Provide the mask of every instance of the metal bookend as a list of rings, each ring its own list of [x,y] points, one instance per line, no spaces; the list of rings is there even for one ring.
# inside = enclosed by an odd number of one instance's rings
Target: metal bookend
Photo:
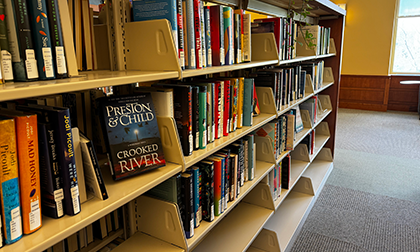
[[[333,160],[332,153],[330,148],[323,148],[315,159],[315,161],[320,160],[331,162],[333,162]]]
[[[169,21],[165,19],[160,20],[155,20],[136,22],[130,22],[125,24],[125,34],[126,64],[127,70],[156,71],[178,71],[181,77],[181,71],[178,58],[171,32]]]
[[[311,76],[312,75],[306,74],[305,89],[305,96],[312,94],[314,94],[314,89],[313,82]]]
[[[185,161],[184,156],[181,149],[179,137],[176,127],[175,123],[174,118],[170,117],[163,117],[157,116],[158,125],[161,138],[162,145],[166,161],[182,165],[184,171],[185,167]]]
[[[273,33],[260,33],[258,34],[251,34],[252,48],[252,55],[251,57],[253,61],[279,60],[279,56],[276,43],[275,38]]]
[[[259,183],[258,185],[247,194],[243,200],[245,202],[263,207],[274,211],[275,210],[274,201],[268,184],[264,183]]]
[[[292,160],[299,160],[310,163],[310,160],[309,156],[308,147],[304,144],[300,144],[295,147],[295,149],[291,152],[291,156]]]
[[[292,190],[297,192],[304,193],[310,195],[315,195],[315,194],[311,178],[302,176],[296,184]]]
[[[329,53],[331,54],[335,54],[337,53],[336,50],[334,39],[335,38],[330,38],[330,44]]]
[[[302,121],[304,128],[311,128],[313,127],[313,123],[311,119],[310,120],[310,115],[308,110],[300,110]]]
[[[281,252],[280,247],[278,239],[277,233],[267,229],[263,228],[257,237],[251,245],[251,247],[252,247],[268,252]]]
[[[325,84],[325,82],[329,83],[334,82],[334,78],[332,68],[330,67],[324,67],[323,80]]]
[[[315,139],[316,139],[318,135],[326,136],[330,137],[330,135],[329,126],[327,122],[322,122],[316,127],[315,134],[316,134]]]
[[[187,242],[185,237],[180,215],[179,213],[178,206],[174,203],[169,202],[142,195],[144,196],[137,197],[137,222],[138,230],[145,233],[179,247],[187,250]]]
[[[274,164],[276,161],[274,154],[274,152],[271,141],[272,140],[267,137],[255,136],[256,150],[257,161],[258,160],[263,161]]]
[[[260,110],[262,113],[275,114],[277,113],[273,92],[271,88],[269,87],[256,87],[256,89]]]

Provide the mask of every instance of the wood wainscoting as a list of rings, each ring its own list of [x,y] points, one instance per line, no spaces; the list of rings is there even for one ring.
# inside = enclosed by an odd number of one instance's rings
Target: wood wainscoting
[[[380,111],[394,110],[401,111],[408,111],[413,112],[417,111],[417,106],[419,91],[419,85],[404,85],[400,84],[400,81],[407,80],[420,80],[420,76],[379,76],[357,75],[341,75],[339,102],[339,108],[345,108],[369,110]]]
[[[388,104],[389,89],[390,83],[390,76],[378,76],[356,75],[341,75],[339,102],[339,108],[345,108],[369,110],[380,111],[386,111]]]

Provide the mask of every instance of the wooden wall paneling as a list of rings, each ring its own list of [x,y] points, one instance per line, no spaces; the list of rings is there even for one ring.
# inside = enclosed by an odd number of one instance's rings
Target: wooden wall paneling
[[[392,110],[412,112],[416,112],[417,110],[419,95],[419,85],[410,85],[400,84],[400,81],[413,80],[420,80],[420,76],[391,76],[390,86],[389,91],[388,110]]]
[[[332,67],[333,74],[334,78],[334,85],[333,85],[322,92],[322,94],[330,95],[333,110],[324,121],[328,122],[328,123],[331,136],[325,147],[330,148],[334,158],[335,142],[335,137],[337,116],[339,100],[339,95],[341,76],[341,64],[342,60],[343,40],[344,32],[345,20],[342,15],[336,19],[328,20],[320,20],[318,24],[327,27],[331,27],[331,38],[333,38],[335,42],[336,52],[336,56],[334,57],[326,58],[324,61],[326,66]]]

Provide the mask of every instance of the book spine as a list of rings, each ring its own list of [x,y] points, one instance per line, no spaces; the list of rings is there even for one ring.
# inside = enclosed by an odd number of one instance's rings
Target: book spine
[[[199,148],[204,150],[207,144],[207,87],[205,86],[200,86],[199,99]]]
[[[201,218],[202,216],[200,204],[200,196],[199,192],[200,188],[200,174],[199,169],[198,167],[194,167],[192,168],[193,182],[193,203],[194,223],[194,227],[196,228],[200,226]]]
[[[225,93],[224,85],[224,81],[220,81],[220,91],[219,108],[220,116],[219,133],[219,138],[221,138],[223,137],[224,121],[224,91]]]
[[[235,174],[236,176],[235,167],[235,155],[231,154],[233,155],[229,155],[229,194],[229,201],[234,201],[236,197],[236,189]]]
[[[181,181],[184,200],[183,202],[185,209],[184,218],[183,222],[186,238],[190,238],[194,236],[194,222],[193,201],[193,196],[192,192],[193,190],[192,175],[188,173],[184,173],[181,177]]]
[[[177,22],[178,42],[178,51],[179,63],[181,70],[184,70],[185,68],[184,43],[184,35],[183,16],[183,7],[182,5],[183,1],[181,0],[176,0],[177,4]]]
[[[186,68],[189,69],[195,69],[197,64],[196,65],[196,60],[197,54],[196,56],[195,35],[195,31],[194,4],[194,0],[184,0],[185,2],[185,11],[186,15],[184,17],[186,26],[184,28],[186,31],[186,36],[185,40],[188,46],[184,49],[187,51],[188,57],[186,57],[186,63],[187,61]]]
[[[221,23],[220,19],[221,13],[223,16],[223,11],[221,11],[222,6],[216,5],[218,6],[210,6],[210,17],[211,37],[212,63],[213,66],[220,66],[222,62],[222,58],[224,58],[224,53],[222,53],[222,48],[223,48],[220,43],[220,31],[221,31],[220,27]]]
[[[237,64],[241,63],[241,41],[240,43],[241,37],[241,25],[240,14],[236,14],[235,12],[234,17],[234,49],[235,47],[234,53],[235,57],[234,63],[238,63]]]
[[[282,160],[281,165],[281,179],[282,177],[281,185],[283,189],[289,189],[290,175],[290,168],[289,164],[290,158],[289,154]]]
[[[233,52],[231,52],[232,48],[231,44],[233,44],[232,23],[232,9],[229,7],[223,7],[224,28],[224,47],[225,57],[224,55],[225,61],[225,65],[229,65],[233,64],[233,60],[232,56]]]
[[[243,17],[243,48],[244,62],[250,62],[251,60],[251,18],[251,14],[244,14]]]
[[[193,111],[192,116],[193,114],[192,123],[193,145],[193,149],[195,150],[199,149],[200,145],[200,140],[199,142],[200,136],[200,130],[199,128],[200,116],[199,87],[193,85],[192,90],[192,105]]]
[[[214,220],[214,166],[212,163],[208,162],[209,163],[205,163],[201,168],[200,171],[202,175],[202,216],[203,220],[210,222]]]
[[[66,58],[63,39],[61,22],[58,7],[58,0],[46,0],[46,2],[48,13],[48,17],[51,39],[52,53],[55,65],[55,72],[56,78],[66,78],[67,76]]]
[[[102,200],[106,200],[108,197],[107,191],[103,179],[101,170],[94,147],[92,141],[88,141],[90,142],[86,143],[91,161],[93,165],[96,177],[96,180],[99,185],[100,190],[102,198]]]
[[[203,1],[200,0],[200,16],[201,34],[201,50],[203,62],[202,60],[202,66],[203,68],[207,67],[207,50],[206,41],[206,37],[205,32],[206,34],[205,27],[205,21],[204,10]]]
[[[0,39],[1,57],[1,61],[4,79],[7,81],[13,80],[12,60],[11,55],[9,48],[8,34],[7,29],[7,16],[5,19],[6,12],[4,2],[4,0],[0,0],[0,17],[4,17],[0,20]]]
[[[212,66],[212,56],[211,39],[210,12],[210,8],[209,6],[205,6],[204,8],[204,12],[205,30],[205,34],[206,50],[207,48],[206,54],[207,62],[207,66],[210,67]]]
[[[207,129],[207,141],[208,143],[213,142],[214,138],[212,138],[213,134],[213,124],[214,122],[212,110],[213,110],[212,88],[212,84],[208,84],[207,87]]]
[[[232,117],[231,126],[231,132],[235,131],[237,129],[238,121],[238,97],[239,89],[238,91],[239,84],[239,80],[237,79],[235,79],[231,82],[233,83],[232,88],[232,97],[231,95],[232,105],[231,110],[232,114],[231,119]]]
[[[245,78],[244,81],[244,85],[243,106],[243,126],[252,126],[253,122],[253,99],[252,99],[254,84],[254,80],[251,78]]]
[[[255,153],[254,144],[254,135],[250,134],[249,136],[248,134],[248,172],[247,177],[248,175],[248,180],[250,181],[254,179],[255,168],[254,164],[255,160],[254,159],[255,156],[254,151]]]
[[[223,211],[222,200],[222,172],[221,161],[219,160],[215,160],[213,161],[214,165],[214,203],[215,207],[214,208],[215,216],[219,216]]]
[[[195,45],[196,65],[196,69],[201,69],[203,65],[202,43],[201,24],[200,14],[201,14],[200,10],[201,2],[200,0],[193,0],[194,8],[194,25]]]
[[[0,121],[0,149],[1,169],[0,180],[1,184],[0,193],[3,228],[3,233],[6,244],[10,244],[19,240],[22,236],[22,227],[20,206],[19,193],[18,168],[18,160],[16,144],[16,140],[15,123],[13,119],[8,119]]]
[[[71,122],[69,113],[68,109],[58,111],[51,111],[51,121],[56,122],[57,128],[56,127],[57,135],[56,133],[58,155],[60,171],[62,177],[64,193],[64,205],[65,213],[72,216],[77,214],[81,211],[76,167],[75,163],[74,148],[71,129]]]
[[[231,91],[230,84],[230,80],[225,80],[224,83],[224,111],[223,132],[223,136],[228,136],[230,124],[230,102],[231,98],[229,97],[231,96],[230,89]]]
[[[214,101],[213,105],[215,112],[214,111],[215,121],[215,126],[214,131],[215,139],[219,139],[221,137],[219,128],[221,125],[221,105],[222,107],[221,100],[221,86],[220,82],[216,82],[214,86],[215,90],[214,97]]]
[[[17,37],[17,44],[13,45],[18,47],[20,57],[15,59],[12,55],[13,66],[14,78],[19,81],[23,81],[34,80],[38,78],[37,60],[36,60],[29,21],[28,13],[27,4],[26,0],[11,0],[12,7],[15,11],[15,26]]]
[[[55,141],[53,136],[54,134],[54,130],[50,124],[39,123],[38,125],[39,155],[41,180],[41,185],[42,189],[41,200],[42,214],[52,218],[59,218],[64,215],[63,206],[63,196],[64,198],[60,173],[58,166]]]
[[[50,17],[46,15],[47,11],[46,0],[28,0],[29,12],[29,18],[31,26],[32,34],[34,41],[35,54],[37,62],[39,79],[44,80],[51,79],[55,79],[55,64],[53,58],[51,40],[49,25],[49,21]]]
[[[237,128],[242,128],[243,124],[243,115],[244,93],[244,78],[242,77],[240,78],[238,78],[238,109],[237,107],[238,112],[237,119]]]
[[[244,170],[243,172],[244,182],[247,182],[249,177],[248,178],[248,173],[249,155],[249,138],[245,137],[244,140]]]
[[[40,183],[39,164],[38,137],[37,120],[37,115],[32,115],[28,116],[15,117],[18,152],[19,174],[20,193],[22,214],[23,230],[24,234],[29,234],[37,230],[42,226],[41,209],[41,199],[40,195],[41,191]]]

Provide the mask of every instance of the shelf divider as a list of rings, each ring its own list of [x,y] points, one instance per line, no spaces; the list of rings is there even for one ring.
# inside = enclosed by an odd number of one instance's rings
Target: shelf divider
[[[256,147],[256,153],[257,159],[263,161],[274,164],[276,161],[274,154],[274,152],[271,140],[267,137],[255,136],[254,141],[255,139]]]
[[[182,165],[184,171],[185,169],[185,159],[179,144],[180,140],[179,139],[178,131],[176,127],[174,118],[168,117],[158,117],[157,118],[160,135],[165,158],[167,161]]]
[[[266,229],[263,228],[257,237],[252,244],[250,248],[254,248],[258,249],[262,251],[271,252],[280,252],[280,247],[277,235],[276,233],[270,230]],[[248,249],[248,252],[250,252],[250,249]]]
[[[279,60],[279,56],[275,39],[274,34],[275,33],[259,33],[257,34],[253,33],[252,35],[251,33],[252,48],[252,52],[251,59],[254,60],[260,61],[261,60],[275,60],[275,59]]]
[[[268,184],[264,183],[259,183],[252,191],[248,193],[248,194],[243,200],[243,202],[245,202],[263,207],[270,209],[274,211],[275,210],[274,203],[270,189]]]

